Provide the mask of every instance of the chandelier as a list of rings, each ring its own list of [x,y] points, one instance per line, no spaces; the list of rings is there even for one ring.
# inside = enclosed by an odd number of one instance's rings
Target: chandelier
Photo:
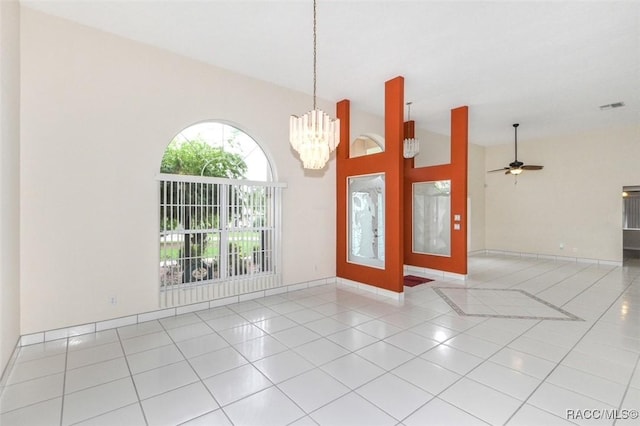
[[[316,51],[317,38],[316,19],[316,0],[313,0],[313,110],[299,117],[294,115],[290,116],[290,142],[292,146],[299,154],[305,169],[322,169],[329,159],[330,153],[338,146],[340,139],[340,119],[332,120],[329,115],[316,107],[317,56]]]
[[[407,159],[415,157],[419,152],[420,145],[419,144],[419,139],[415,138],[414,131],[414,126],[411,120],[410,115],[410,110],[412,102],[407,102],[408,116],[408,123],[410,123],[410,130],[405,136],[403,143],[403,157]]]

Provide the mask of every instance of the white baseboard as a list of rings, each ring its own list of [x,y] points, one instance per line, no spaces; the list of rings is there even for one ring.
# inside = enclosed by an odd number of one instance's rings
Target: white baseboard
[[[566,256],[562,256],[536,253],[517,252],[505,250],[487,249],[483,251],[475,251],[473,255],[489,254],[529,258],[549,260],[594,264],[606,266],[622,266],[622,261],[586,258]]]
[[[433,279],[447,279],[466,280],[467,276],[463,274],[459,274],[445,271],[411,265],[404,265],[404,273]]]
[[[372,285],[359,282],[351,280],[345,278],[337,277],[336,282],[337,286],[353,290],[358,290],[370,293],[394,300],[400,302],[404,301],[404,293],[400,291],[400,293],[377,287]]]

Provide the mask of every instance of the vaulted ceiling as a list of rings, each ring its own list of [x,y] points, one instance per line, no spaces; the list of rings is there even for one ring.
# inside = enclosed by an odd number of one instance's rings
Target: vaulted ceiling
[[[405,99],[413,102],[411,115],[418,126],[443,134],[449,134],[449,109],[462,105],[470,106],[470,141],[482,145],[512,143],[513,133],[512,123],[521,122],[519,140],[523,141],[611,126],[632,125],[640,122],[640,2],[632,1],[492,1],[382,1],[318,0],[318,96],[331,101],[350,99],[353,107],[382,115],[385,81],[398,75],[405,76]],[[21,0],[23,5],[275,84],[312,94],[312,1],[167,0],[119,1],[80,0]],[[624,101],[624,108],[600,110],[599,106]]]

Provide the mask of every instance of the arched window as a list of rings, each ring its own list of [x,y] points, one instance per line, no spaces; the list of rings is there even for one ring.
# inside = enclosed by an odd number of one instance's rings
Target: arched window
[[[275,287],[279,284],[280,191],[283,185],[272,182],[272,167],[258,143],[240,129],[221,122],[202,122],[184,129],[169,143],[162,160],[159,177],[160,205],[160,272],[159,276],[162,306],[171,306],[208,300]]]
[[[176,135],[167,148],[163,162],[163,167],[170,151],[186,146],[196,146],[198,156],[184,160],[193,162],[193,167],[177,173],[173,170],[160,170],[164,173],[197,175],[201,176],[239,178],[258,181],[271,181],[273,175],[271,166],[264,151],[255,140],[238,128],[225,123],[214,121],[198,123],[186,128]],[[242,163],[246,165],[246,170],[241,177],[236,172],[238,164],[234,164],[233,161]],[[225,161],[216,161],[222,157]],[[202,145],[210,149],[202,149]],[[216,150],[221,155],[216,155]],[[237,156],[231,159],[230,156]]]
[[[352,141],[350,149],[350,158],[352,158],[384,152],[384,138],[376,134],[371,133],[369,134],[364,134],[359,136]]]

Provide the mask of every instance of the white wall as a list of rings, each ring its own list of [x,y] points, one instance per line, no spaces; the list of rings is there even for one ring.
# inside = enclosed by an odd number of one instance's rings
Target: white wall
[[[165,147],[178,131],[198,121],[218,118],[235,124],[262,144],[275,163],[279,181],[285,182],[283,219],[284,285],[335,275],[335,160],[325,172],[305,173],[288,140],[288,116],[308,112],[312,103],[310,97],[31,10],[22,8],[22,44],[21,271],[22,334],[158,309],[158,208],[156,176]],[[320,101],[320,107],[334,115],[335,103]],[[118,305],[109,304],[110,296],[117,296]],[[354,112],[353,119],[372,119]]]
[[[468,157],[468,196],[470,200],[470,215],[468,224],[470,235],[470,242],[467,250],[471,252],[485,249],[486,245],[485,238],[485,181],[486,177],[485,162],[485,147],[473,144],[469,144]]]
[[[451,161],[451,153],[450,136],[434,133],[421,128],[416,127],[416,136],[420,143],[420,151],[414,161],[415,167],[425,167],[443,164],[449,164]]]
[[[615,261],[622,261],[622,186],[640,184],[640,126],[624,128],[611,127],[605,130],[560,136],[548,139],[519,143],[518,159],[526,164],[544,165],[544,170],[522,173],[514,186],[515,178],[498,172],[486,175],[486,248],[512,251]],[[497,169],[513,161],[513,145],[486,147],[486,170]]]
[[[20,196],[19,185],[20,130],[19,126],[20,108],[19,98],[20,88],[20,10],[18,1],[0,1],[0,72],[0,243],[0,376],[10,357],[20,335],[19,252]]]

